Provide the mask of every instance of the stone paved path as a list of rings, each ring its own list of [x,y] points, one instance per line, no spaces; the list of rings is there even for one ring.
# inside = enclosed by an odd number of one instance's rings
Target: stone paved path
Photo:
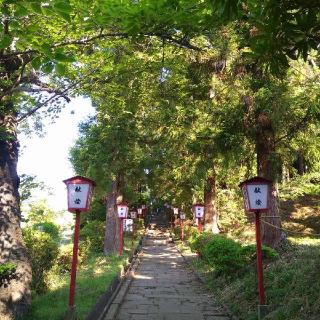
[[[223,309],[216,304],[213,297],[208,292],[191,271],[187,269],[183,259],[173,244],[168,243],[168,234],[157,230],[149,230],[146,241],[143,247],[143,252],[140,264],[134,274],[133,279],[118,311],[116,320],[206,320],[226,320],[230,319],[226,314]]]

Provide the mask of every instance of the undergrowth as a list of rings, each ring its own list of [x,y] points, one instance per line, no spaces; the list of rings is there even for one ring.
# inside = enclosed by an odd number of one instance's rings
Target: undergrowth
[[[140,237],[132,241],[132,237],[125,236],[124,253],[121,257],[113,255],[106,256],[102,253],[92,252],[88,255],[87,259],[82,263],[77,272],[75,301],[77,316],[79,320],[84,319],[88,313],[95,304],[101,294],[105,292],[109,285],[120,271],[123,265],[125,265],[131,252],[138,244]],[[56,272],[54,268],[49,275],[50,281],[50,289],[44,294],[33,296],[30,312],[22,320],[59,320],[63,318],[68,308],[68,301],[70,274],[66,273]]]
[[[320,231],[319,211],[320,179],[320,174],[309,174],[295,179],[280,188],[280,201],[283,226],[291,231],[288,235],[287,242],[281,249],[276,259],[264,259],[264,281],[266,298],[269,314],[263,319],[268,320],[320,320],[320,279],[319,275],[320,263],[320,239],[317,235]],[[228,255],[228,259],[217,258],[217,255],[222,254],[223,250],[211,250],[213,260],[208,259],[205,252],[200,252],[201,245],[206,246],[211,240],[199,238],[198,242],[194,243],[195,238],[191,239],[190,247],[185,245],[180,247],[188,253],[191,247],[198,252],[198,257],[190,260],[192,265],[205,279],[208,286],[212,291],[219,302],[227,306],[233,314],[241,320],[258,320],[257,312],[258,298],[255,256],[249,264],[240,259],[241,250],[249,252],[254,256],[254,246],[246,245],[254,240],[254,227],[247,222],[247,227],[241,224],[238,228],[231,231],[226,230],[225,234],[243,245],[232,245],[232,251],[228,245],[224,252]],[[229,263],[230,259],[234,267],[231,272],[222,272],[218,264]],[[224,241],[223,248],[228,243],[233,241]],[[211,235],[211,239],[215,237]]]

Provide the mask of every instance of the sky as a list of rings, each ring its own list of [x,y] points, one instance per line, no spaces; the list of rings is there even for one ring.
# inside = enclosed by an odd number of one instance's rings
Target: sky
[[[68,159],[69,155],[69,150],[74,144],[78,136],[78,124],[89,116],[94,114],[94,109],[91,105],[90,100],[79,97],[72,99],[70,103],[66,105],[56,122],[52,124],[48,123],[45,130],[46,135],[42,138],[34,134],[30,138],[20,133],[19,138],[21,146],[20,156],[18,164],[18,173],[23,174],[36,175],[38,181],[44,182],[47,187],[51,188],[52,195],[48,195],[47,191],[41,192],[37,191],[34,195],[34,199],[39,199],[46,198],[50,206],[56,210],[67,210],[67,197],[65,185],[62,181],[73,176],[75,174]]]

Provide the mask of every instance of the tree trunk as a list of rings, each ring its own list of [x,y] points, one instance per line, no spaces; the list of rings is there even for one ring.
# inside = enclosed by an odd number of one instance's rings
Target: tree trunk
[[[210,231],[213,233],[218,234],[220,231],[218,227],[218,214],[216,208],[216,180],[215,176],[214,167],[212,170],[212,174],[206,179],[204,191],[204,204],[205,208],[204,223],[204,230],[206,231]]]
[[[7,287],[1,284],[0,293],[0,317],[2,320],[19,318],[25,312],[31,301],[31,295],[30,288],[32,276],[30,263],[28,257],[22,238],[22,233],[20,225],[21,219],[19,204],[19,178],[17,174],[18,148],[18,143],[16,135],[16,117],[14,114],[0,115],[0,263],[12,262],[17,266],[13,280],[9,280]]]
[[[282,174],[282,178],[281,182],[284,184],[290,182],[290,172],[287,164],[286,163],[282,163],[282,168],[281,172]]]
[[[297,164],[298,174],[300,175],[304,175],[306,172],[305,162],[305,158],[303,152],[300,150],[299,149],[297,156]]]
[[[116,204],[122,202],[122,196],[121,192],[124,182],[124,178],[123,174],[118,174],[116,180],[112,182],[111,191],[107,194],[106,201],[106,225],[104,247],[104,254],[119,254],[120,229],[120,222],[118,217]]]
[[[278,201],[278,196],[276,186],[277,176],[275,164],[273,157],[275,153],[275,138],[270,117],[265,113],[260,113],[257,118],[256,153],[257,151],[257,168],[258,176],[268,179],[272,181],[272,186],[270,196],[270,210],[264,214],[262,219],[266,221],[266,223],[261,223],[262,243],[275,249],[280,244],[282,232],[281,231],[281,222]]]

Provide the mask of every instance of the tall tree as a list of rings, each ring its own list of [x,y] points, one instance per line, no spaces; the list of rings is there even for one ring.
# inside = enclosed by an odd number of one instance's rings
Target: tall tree
[[[0,240],[1,244],[0,263],[13,262],[16,266],[16,276],[6,288],[2,288],[0,294],[0,314],[3,319],[17,317],[25,311],[30,301],[30,290],[31,272],[30,267],[22,239],[20,224],[19,191],[19,178],[17,174],[17,167],[19,144],[17,137],[17,126],[24,123],[39,111],[46,110],[43,114],[50,113],[54,116],[59,112],[61,97],[68,101],[65,87],[68,83],[51,80],[56,76],[62,76],[66,69],[66,64],[74,61],[73,52],[76,46],[81,46],[91,40],[91,36],[96,35],[95,30],[81,31],[76,27],[84,18],[81,3],[75,1],[71,4],[67,1],[54,0],[50,1],[10,1],[5,0],[0,2],[0,151],[0,195],[2,199],[0,206]],[[41,117],[34,117],[35,126],[40,126]],[[85,40],[80,39],[84,34],[88,35]]]

